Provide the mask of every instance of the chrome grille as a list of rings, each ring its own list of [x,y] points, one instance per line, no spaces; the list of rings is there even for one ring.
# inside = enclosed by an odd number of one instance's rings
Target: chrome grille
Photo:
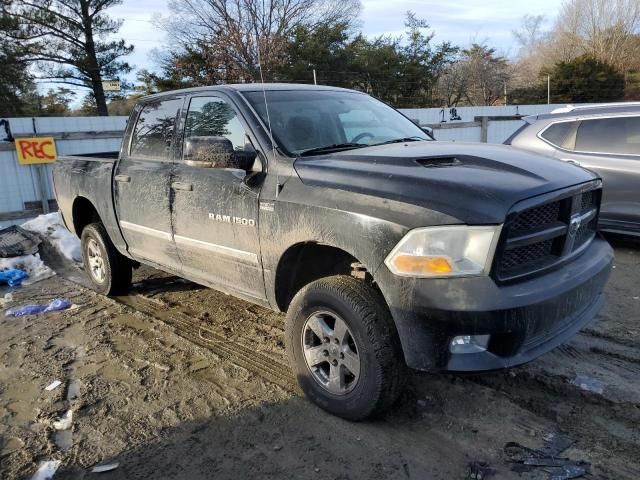
[[[585,191],[582,187],[582,191],[575,193],[570,192],[551,201],[522,210],[507,222],[504,227],[500,244],[494,262],[494,271],[499,280],[509,280],[530,274],[552,266],[588,244],[594,238],[597,228],[597,216],[601,193],[600,188]]]

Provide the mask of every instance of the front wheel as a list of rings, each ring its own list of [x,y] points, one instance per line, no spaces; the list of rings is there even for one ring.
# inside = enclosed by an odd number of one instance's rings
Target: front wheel
[[[126,293],[131,283],[132,275],[132,266],[131,261],[118,252],[112,243],[102,223],[93,223],[88,225],[82,230],[81,239],[81,248],[84,267],[96,291],[105,295],[117,295]]]
[[[299,384],[307,397],[326,411],[349,420],[360,420],[380,414],[392,406],[402,389],[406,370],[398,338],[387,307],[378,291],[361,280],[347,276],[334,276],[315,281],[306,286],[296,294],[287,313],[286,324],[287,351]]]

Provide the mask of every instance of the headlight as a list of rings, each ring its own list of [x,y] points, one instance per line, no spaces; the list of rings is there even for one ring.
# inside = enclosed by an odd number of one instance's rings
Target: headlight
[[[418,228],[407,233],[386,258],[385,263],[392,273],[400,276],[417,277],[445,277],[468,276],[488,274],[492,261],[501,226],[474,226],[457,225],[449,226]]]

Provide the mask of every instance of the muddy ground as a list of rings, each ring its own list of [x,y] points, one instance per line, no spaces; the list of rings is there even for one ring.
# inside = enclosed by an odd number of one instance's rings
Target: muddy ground
[[[525,366],[508,371],[474,375],[414,374],[395,409],[383,419],[353,424],[328,415],[302,398],[287,366],[283,342],[283,317],[270,311],[145,267],[136,272],[131,295],[110,300],[83,287],[84,274],[44,251],[45,261],[59,272],[56,277],[13,290],[14,301],[3,307],[64,297],[75,303],[69,311],[11,319],[0,313],[0,475],[2,479],[31,478],[41,460],[62,460],[55,479],[129,479],[138,478],[203,479],[467,479],[469,462],[487,461],[498,479],[547,479],[550,475],[542,469],[517,474],[503,450],[508,441],[539,449],[549,434],[564,434],[576,441],[561,456],[590,464],[590,479],[640,479],[640,246],[615,239],[616,266],[607,290],[607,304],[595,323],[566,345]],[[71,429],[61,434],[51,426],[70,407],[74,413]],[[95,464],[116,461],[120,467],[109,473],[95,474],[88,471]],[[586,378],[591,391],[575,385],[577,374]],[[63,385],[50,392],[43,389],[57,378]]]

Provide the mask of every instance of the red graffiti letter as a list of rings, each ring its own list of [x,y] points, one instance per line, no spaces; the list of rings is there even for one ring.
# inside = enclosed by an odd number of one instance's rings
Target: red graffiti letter
[[[32,150],[32,146],[31,142],[27,141],[19,141],[19,146],[22,158],[24,159],[34,154]]]

